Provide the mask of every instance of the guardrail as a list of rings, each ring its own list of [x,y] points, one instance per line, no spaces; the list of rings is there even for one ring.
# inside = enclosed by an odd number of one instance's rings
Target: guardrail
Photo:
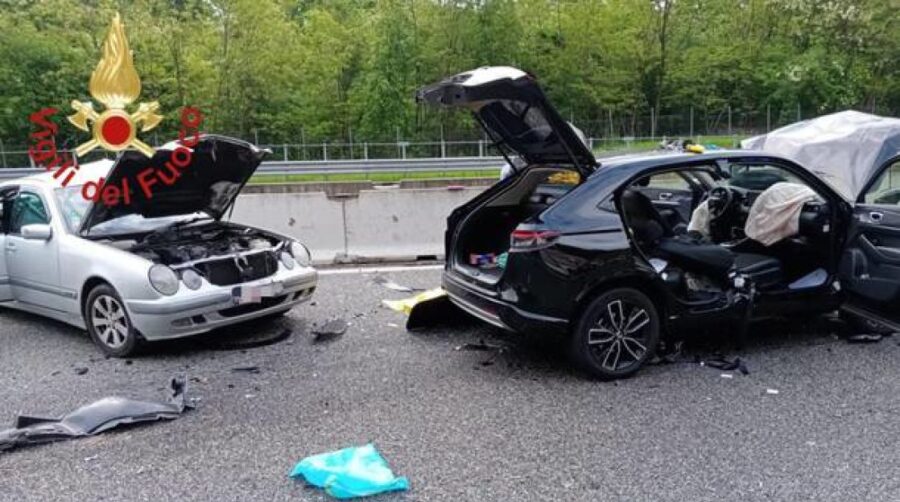
[[[374,172],[404,172],[408,171],[427,172],[439,172],[451,170],[496,170],[506,163],[502,157],[459,157],[455,158],[384,159],[317,161],[266,161],[257,169],[256,174],[284,175],[301,174],[321,175],[338,174],[364,174]],[[47,170],[39,168],[0,168],[0,180],[14,179],[41,173]]]

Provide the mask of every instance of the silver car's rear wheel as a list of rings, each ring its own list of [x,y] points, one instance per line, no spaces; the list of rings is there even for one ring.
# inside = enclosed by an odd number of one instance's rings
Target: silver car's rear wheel
[[[139,341],[139,335],[133,327],[127,312],[121,299],[112,287],[104,283],[94,288],[89,294],[85,303],[85,321],[89,332],[93,340],[105,353],[117,357],[124,357],[130,355],[137,349]]]

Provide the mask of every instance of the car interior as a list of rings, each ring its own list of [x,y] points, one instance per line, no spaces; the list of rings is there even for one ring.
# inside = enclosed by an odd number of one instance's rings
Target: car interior
[[[711,299],[727,289],[737,275],[748,279],[758,291],[795,291],[823,286],[833,271],[835,261],[831,245],[832,211],[823,197],[785,168],[773,165],[733,164],[684,168],[649,175],[638,179],[621,192],[619,200],[621,213],[635,245],[678,296],[688,300]],[[771,215],[765,212],[769,200],[775,200],[786,189],[809,194],[806,198],[779,206],[786,216],[782,219],[771,217],[772,230],[779,232],[774,243],[747,237],[748,219],[758,223]],[[754,204],[759,197],[768,197],[760,204]]]
[[[510,245],[510,234],[519,224],[544,211],[578,185],[580,178],[576,172],[567,169],[546,167],[531,167],[507,190],[503,192],[473,213],[464,225],[460,225],[460,232],[456,243],[455,267],[476,276],[482,281],[490,283],[496,282],[502,276],[504,259],[502,257],[508,252]]]

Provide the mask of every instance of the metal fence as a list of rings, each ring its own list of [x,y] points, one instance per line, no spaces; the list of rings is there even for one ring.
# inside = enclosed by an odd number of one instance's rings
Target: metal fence
[[[499,157],[499,153],[488,140],[436,141],[414,142],[409,141],[385,142],[329,142],[298,144],[265,144],[259,145],[272,151],[266,160],[285,162],[314,162],[322,168],[330,161],[437,159],[476,158]],[[587,138],[589,148],[598,153],[639,148],[651,148],[673,136],[639,137],[624,136],[616,138]],[[18,146],[13,149],[6,149],[0,142],[0,167],[9,168],[36,167],[30,157],[26,146]],[[693,136],[693,140],[698,143],[713,142],[719,146],[730,147],[737,145],[742,136]],[[103,158],[112,158],[111,154],[96,150],[79,161],[84,163]],[[62,150],[71,154],[72,150]]]
[[[428,173],[437,177],[443,177],[446,173],[464,171],[489,173],[499,171],[504,162],[502,157],[471,157],[408,159],[331,160],[327,161],[265,161],[256,171],[256,175],[283,177],[287,178],[294,175],[314,175],[328,181],[329,176],[352,175],[371,175],[377,173],[385,173],[409,175],[411,173]],[[46,171],[41,168],[18,168],[0,169],[0,180],[11,179],[38,174]]]

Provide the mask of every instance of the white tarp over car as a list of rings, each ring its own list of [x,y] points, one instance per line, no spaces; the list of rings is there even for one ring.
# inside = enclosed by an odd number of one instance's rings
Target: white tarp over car
[[[793,159],[828,182],[849,200],[855,200],[875,173],[886,161],[900,153],[900,119],[872,115],[855,111],[844,111],[800,122],[783,127],[769,133],[744,140],[741,144],[743,149],[761,150]]]

